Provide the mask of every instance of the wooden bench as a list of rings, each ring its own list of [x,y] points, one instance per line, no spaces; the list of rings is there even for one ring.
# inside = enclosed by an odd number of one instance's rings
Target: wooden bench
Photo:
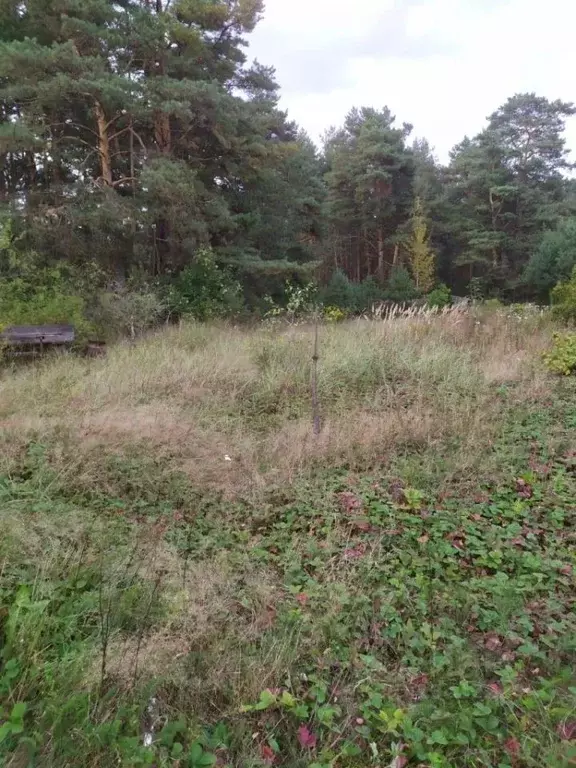
[[[6,329],[0,334],[0,344],[21,350],[25,352],[33,352],[38,351],[43,352],[45,347],[53,347],[69,345],[75,341],[75,330],[73,326],[67,325],[54,324],[41,326],[13,326]]]

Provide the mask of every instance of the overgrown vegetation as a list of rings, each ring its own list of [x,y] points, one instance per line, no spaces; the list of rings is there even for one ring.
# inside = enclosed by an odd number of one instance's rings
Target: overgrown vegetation
[[[576,320],[576,266],[575,266],[569,279],[565,282],[561,282],[552,290],[552,298],[553,310],[556,316],[565,321],[574,323]]]
[[[518,93],[490,116],[484,130],[455,147],[446,166],[439,164],[425,140],[411,140],[412,125],[399,126],[389,109],[354,108],[319,148],[279,109],[274,71],[246,57],[246,39],[264,11],[261,0],[90,0],[0,2],[0,326],[71,322],[80,338],[112,341],[105,359],[64,353],[22,365],[3,360],[0,384],[0,763],[8,767],[303,768],[563,768],[576,762],[574,573],[576,372],[576,249],[575,188],[563,134],[574,105]]]
[[[110,350],[108,358],[84,361],[69,355],[3,374],[0,384],[2,451],[0,463],[1,545],[0,759],[7,765],[166,766],[433,766],[437,768],[566,766],[574,758],[575,721],[573,574],[575,393],[572,379],[547,375],[542,359],[555,330],[548,313],[483,309],[407,312],[379,320],[358,320],[321,326],[319,392],[323,432],[315,439],[311,427],[309,372],[313,333],[306,325],[241,330],[228,326],[186,324]]]

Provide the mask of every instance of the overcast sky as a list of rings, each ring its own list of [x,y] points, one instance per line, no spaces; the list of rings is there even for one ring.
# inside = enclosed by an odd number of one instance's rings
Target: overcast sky
[[[576,102],[576,46],[573,39],[576,26],[576,0],[266,0],[265,16],[250,39],[250,57],[275,66],[282,93],[281,105],[316,141],[330,125],[340,125],[351,106],[389,106],[400,123],[404,121],[414,124],[413,136],[428,138],[440,160],[446,160],[450,149],[467,134],[474,135],[484,126],[485,118],[514,93],[532,91],[549,98]],[[576,119],[571,120],[567,130],[568,145],[576,162]]]

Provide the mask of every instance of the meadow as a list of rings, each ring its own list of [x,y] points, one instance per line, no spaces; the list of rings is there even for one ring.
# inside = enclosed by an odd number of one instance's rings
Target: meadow
[[[542,363],[556,327],[546,311],[478,308],[409,313],[320,325],[317,390],[322,432],[312,430],[311,381],[314,328],[310,324],[242,326],[184,323],[111,348],[102,360],[62,354],[27,365],[5,366],[0,377],[0,762],[6,766],[110,768],[114,766],[349,768],[519,768],[576,765],[576,621],[574,611],[576,460],[576,388],[573,377],[554,377]]]

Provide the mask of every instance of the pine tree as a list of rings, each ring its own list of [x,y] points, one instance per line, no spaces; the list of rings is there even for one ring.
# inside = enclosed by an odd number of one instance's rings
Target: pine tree
[[[244,38],[261,16],[262,0],[139,0],[72,2],[31,0],[0,5],[0,148],[5,160],[0,169],[0,193],[16,204],[16,228],[26,233],[26,242],[53,260],[65,259],[80,264],[94,260],[121,279],[135,269],[158,275],[176,273],[209,246],[220,260],[257,283],[256,273],[275,262],[277,281],[284,282],[287,272],[314,258],[313,239],[320,230],[319,215],[323,188],[318,157],[277,107],[277,87],[271,70],[259,64],[247,66]]]
[[[409,216],[414,168],[412,155],[405,142],[412,126],[394,127],[394,117],[387,108],[380,111],[364,108],[352,110],[347,117],[343,128],[330,134],[327,138],[325,154],[329,170],[327,175],[328,193],[328,215],[331,225],[333,246],[328,249],[334,254],[342,253],[339,263],[344,262],[349,275],[359,282],[369,274],[376,274],[382,283],[393,265],[400,228]]]

